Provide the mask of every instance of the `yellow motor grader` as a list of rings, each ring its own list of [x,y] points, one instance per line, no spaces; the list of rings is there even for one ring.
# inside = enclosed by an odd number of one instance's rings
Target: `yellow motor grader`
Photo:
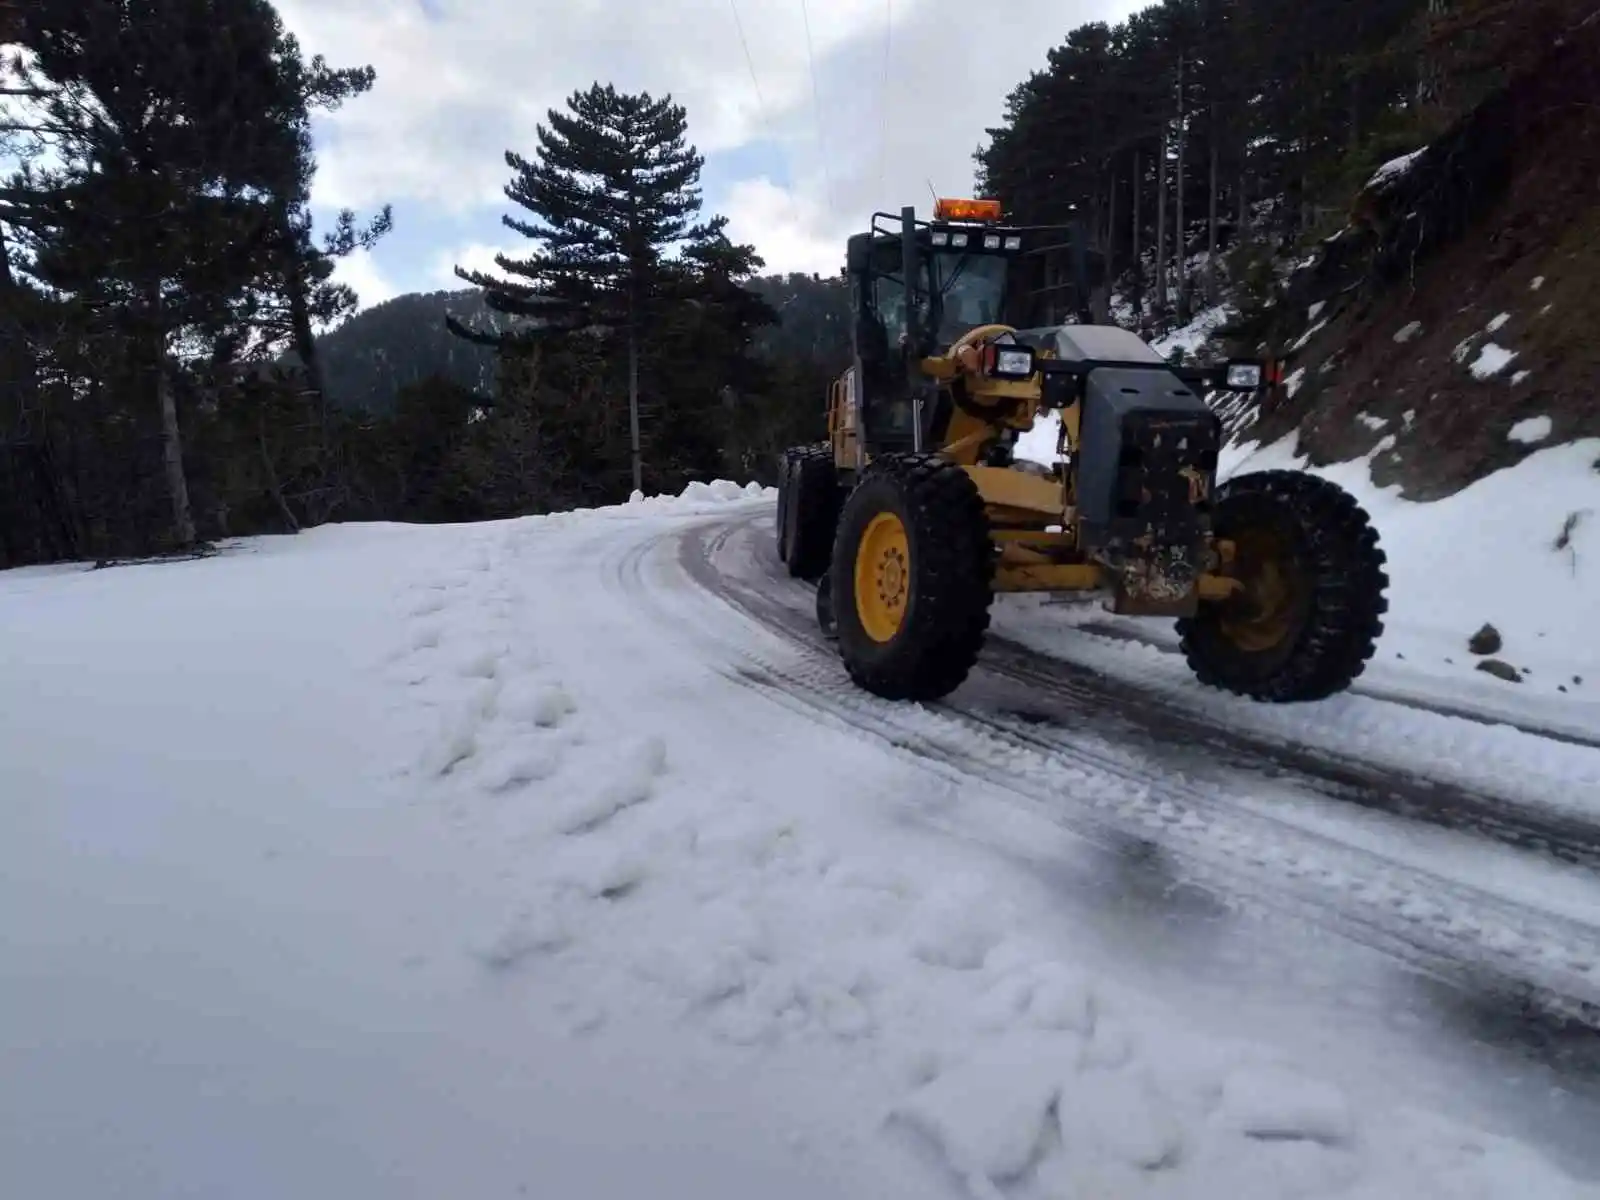
[[[1169,365],[1138,335],[1090,318],[1088,282],[1093,257],[1077,226],[1009,226],[993,200],[938,200],[931,221],[918,220],[914,208],[874,215],[870,230],[849,239],[846,268],[853,310],[853,364],[829,389],[826,442],[787,451],[779,484],[777,550],[792,576],[818,583],[817,614],[855,683],[881,698],[932,701],[957,689],[979,659],[995,592],[1099,592],[1113,613],[1175,618],[1189,668],[1206,684],[1267,702],[1315,701],[1346,689],[1373,653],[1387,605],[1385,559],[1368,516],[1343,488],[1309,473],[1273,470],[1216,480],[1222,425],[1204,398],[1215,391],[1254,392],[1268,383],[1268,363],[1240,360],[1197,370]],[[1058,461],[1053,468],[1014,460],[1016,438],[1049,413],[1059,417]]]

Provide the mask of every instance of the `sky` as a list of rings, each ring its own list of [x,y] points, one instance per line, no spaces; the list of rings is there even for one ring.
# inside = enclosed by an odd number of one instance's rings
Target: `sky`
[[[1120,21],[1149,0],[1013,0],[1002,8],[955,0],[278,0],[278,8],[308,56],[321,53],[334,66],[372,65],[378,74],[374,90],[319,120],[316,130],[319,170],[312,198],[322,227],[343,207],[366,215],[391,202],[396,228],[373,250],[342,262],[338,277],[356,288],[364,307],[405,292],[465,286],[452,274],[455,264],[492,271],[497,250],[522,257],[529,243],[502,224],[502,215],[522,213],[502,191],[511,177],[506,150],[532,158],[546,113],[598,80],[624,91],[673,96],[687,111],[689,139],[706,159],[701,181],[706,214],[724,213],[736,240],[753,243],[768,271],[837,272],[847,235],[866,227],[872,212],[913,204],[926,213],[934,195],[971,195],[974,153],[1003,112],[1006,97],[1074,27],[1092,20]]]

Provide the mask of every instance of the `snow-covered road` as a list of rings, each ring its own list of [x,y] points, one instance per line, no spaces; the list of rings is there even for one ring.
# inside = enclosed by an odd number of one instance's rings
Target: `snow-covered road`
[[[1560,1172],[1600,1176],[1592,1035],[1525,1011],[1516,987],[1532,981],[1551,1003],[1597,996],[1600,896],[1581,827],[1562,827],[1581,865],[1335,797],[1307,764],[1155,742],[1141,721],[1060,723],[1072,695],[997,669],[937,709],[887,706],[850,692],[803,626],[805,594],[766,569],[771,498],[723,490],[609,510],[463,528],[350,527],[253,542],[201,563],[0,574],[0,1196],[624,1197],[662,1188],[705,1196],[1509,1196],[1595,1195]]]

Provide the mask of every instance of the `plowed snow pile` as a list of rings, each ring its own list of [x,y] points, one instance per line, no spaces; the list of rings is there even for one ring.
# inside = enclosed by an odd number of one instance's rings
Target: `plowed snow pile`
[[[1095,602],[1005,596],[997,606],[996,629],[1040,650],[1171,691],[1185,703],[1235,715],[1242,727],[1332,749],[1371,745],[1376,758],[1396,766],[1411,761],[1464,783],[1497,786],[1533,801],[1600,812],[1600,780],[1591,753],[1557,747],[1506,727],[1468,726],[1426,713],[1405,714],[1375,700],[1411,701],[1600,743],[1600,640],[1593,632],[1600,606],[1600,438],[1545,448],[1441,501],[1411,502],[1371,483],[1370,458],[1386,449],[1383,441],[1363,460],[1309,469],[1349,489],[1371,514],[1389,561],[1390,609],[1379,648],[1353,694],[1310,707],[1264,708],[1198,687],[1175,652],[1178,640],[1170,621],[1116,618]],[[1218,476],[1273,469],[1308,469],[1293,436],[1265,447],[1251,443],[1227,449]],[[1408,725],[1406,739],[1393,737],[1397,718]]]
[[[750,688],[695,640],[697,626],[732,618],[686,584],[659,539],[684,523],[771,502],[771,493],[719,483],[678,498],[470,528],[343,527],[248,543],[202,563],[0,575],[0,935],[0,1057],[0,1195],[45,1197],[528,1196],[862,1197],[1544,1197],[1590,1195],[1528,1149],[1407,1106],[1402,1078],[1365,1077],[1198,1025],[1181,995],[1144,994],[1086,954],[1045,881],[913,820],[964,800],[875,742],[802,716]]]

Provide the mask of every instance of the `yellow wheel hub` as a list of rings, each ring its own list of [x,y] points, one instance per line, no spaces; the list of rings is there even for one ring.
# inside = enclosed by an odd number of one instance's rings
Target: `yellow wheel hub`
[[[1222,631],[1239,649],[1249,653],[1269,651],[1282,643],[1291,635],[1302,588],[1286,548],[1276,534],[1253,530],[1235,538],[1236,556],[1233,573],[1244,586],[1233,611],[1219,621]]]
[[[855,560],[854,591],[857,613],[864,631],[874,642],[887,643],[899,632],[904,620],[909,596],[910,576],[909,540],[904,524],[896,514],[885,512],[874,516],[861,535]]]

